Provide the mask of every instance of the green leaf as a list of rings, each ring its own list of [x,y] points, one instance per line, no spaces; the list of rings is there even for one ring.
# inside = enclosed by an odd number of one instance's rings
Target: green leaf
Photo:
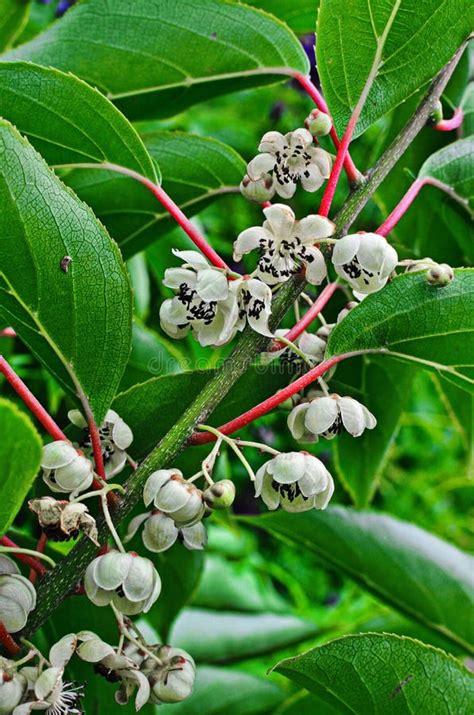
[[[180,355],[174,342],[164,337],[159,333],[149,329],[135,321],[132,327],[132,348],[120,386],[120,391],[122,392],[157,375],[164,375],[181,371],[184,360]]]
[[[54,69],[42,67],[25,62],[2,62],[0,66],[0,115],[8,119],[23,133],[50,164],[58,165],[109,161],[135,170],[156,181],[156,168],[136,131],[128,121],[104,95],[78,78]],[[133,183],[128,178],[127,185]]]
[[[360,512],[336,506],[324,512],[311,511],[296,515],[280,512],[244,520],[313,553],[328,566],[351,578],[385,601],[466,648],[474,651],[474,622],[468,616],[474,606],[474,596],[472,588],[473,557],[416,526],[385,515],[368,512]]]
[[[193,654],[193,658],[199,662],[212,663],[225,662],[247,658],[274,651],[309,639],[315,636],[318,630],[314,623],[289,615],[263,614],[244,614],[237,612],[218,612],[211,610],[192,608],[183,611],[178,618],[172,630],[171,642]]]
[[[403,102],[422,86],[426,85],[447,62],[470,34],[473,22],[473,7],[469,0],[388,0],[384,2],[373,0],[352,0],[349,10],[346,0],[321,0],[317,30],[317,61],[324,94],[339,132],[343,132],[366,85],[369,91],[354,136],[359,135],[373,123]]]
[[[340,715],[340,710],[334,708],[319,698],[309,693],[305,690],[301,690],[291,696],[275,711],[274,715],[316,715]]]
[[[412,639],[388,634],[371,633],[360,635],[350,635],[328,643],[299,656],[281,661],[273,669],[320,696],[331,705],[337,707],[337,712],[342,714],[361,713],[365,715],[413,715],[430,712],[437,715],[455,715],[474,711],[474,675],[453,658],[442,651]]]
[[[357,365],[358,373],[361,367],[362,391],[349,389],[344,392],[361,401],[377,418],[377,427],[372,430],[366,430],[362,436],[356,440],[347,433],[340,434],[333,443],[335,461],[338,475],[351,496],[357,507],[366,507],[371,501],[377,488],[387,460],[390,448],[396,436],[400,419],[410,390],[414,374],[413,367],[398,361],[376,356],[369,356],[362,360],[362,366]],[[348,367],[357,362],[350,360]]]
[[[313,33],[315,28],[317,11],[319,4],[319,0],[299,0],[296,2],[293,0],[247,0],[246,4],[259,8],[277,17],[290,27],[297,34]]]
[[[431,377],[450,418],[457,427],[461,435],[466,449],[471,462],[474,458],[472,447],[474,436],[474,395],[468,395],[457,386],[439,376],[432,374]]]
[[[467,136],[474,134],[474,81],[471,81],[467,86],[462,101],[462,106],[464,113],[464,118],[463,127],[464,131]]]
[[[27,141],[8,122],[0,121],[0,314],[17,332],[22,340],[63,385],[83,401],[88,400],[97,420],[101,421],[115,394],[129,354],[131,327],[131,293],[128,278],[118,250],[89,208],[61,183]],[[67,271],[61,269],[60,264],[65,255],[72,258]]]
[[[31,6],[31,0],[1,0],[0,5],[0,50],[2,52],[12,46],[15,41],[22,31],[28,20]]]
[[[0,537],[7,531],[21,507],[26,496],[39,470],[42,448],[41,439],[29,417],[18,409],[15,404],[0,398],[0,419],[1,429],[0,454],[2,493],[0,512]]]
[[[159,706],[159,715],[261,715],[274,712],[275,707],[280,703],[283,697],[283,691],[277,686],[265,679],[227,668],[202,666],[197,669],[195,685],[192,695],[183,702],[175,704],[164,704]]]
[[[147,150],[160,167],[163,187],[188,216],[194,215],[218,198],[230,192],[237,192],[239,184],[245,172],[245,162],[232,148],[216,140],[179,132],[152,132],[142,135]],[[150,193],[137,184],[132,185],[129,179],[110,172],[91,170],[75,170],[64,179],[82,199],[92,207],[96,215],[102,220],[118,243],[126,257],[131,256],[155,241],[175,226],[175,222]]]
[[[6,55],[6,59],[23,59],[69,71],[101,89],[128,116],[135,118],[171,116],[198,102],[226,93],[268,83],[287,73],[289,68],[306,73],[309,69],[306,56],[296,38],[284,24],[260,11],[227,0],[200,0],[199,4],[189,1],[177,3],[173,0],[134,0],[132,6],[128,0],[84,0],[61,20],[35,39]]]
[[[438,371],[458,386],[470,391],[474,390],[474,313],[472,306],[474,291],[474,269],[456,269],[454,279],[448,286],[441,288],[427,284],[424,272],[404,274],[397,277],[380,292],[370,295],[345,318],[333,331],[328,342],[327,357],[354,351],[383,350],[386,355],[391,355],[419,364],[427,369]]]
[[[183,413],[186,408],[197,396],[214,374],[214,370],[198,370],[152,378],[144,383],[139,384],[118,395],[114,402],[114,408],[132,429],[135,435],[132,453],[137,459],[147,454],[150,450],[166,433]],[[238,415],[258,402],[273,394],[288,381],[288,375],[281,371],[268,370],[263,372],[258,368],[251,368],[236,384],[231,390],[222,405],[218,407],[209,422],[217,426]]]

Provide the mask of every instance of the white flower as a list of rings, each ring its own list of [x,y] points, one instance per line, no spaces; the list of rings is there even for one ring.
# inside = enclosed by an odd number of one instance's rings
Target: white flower
[[[108,478],[120,473],[126,464],[127,456],[126,450],[129,448],[133,441],[133,434],[130,428],[124,421],[115,411],[110,409],[108,410],[103,423],[99,429],[99,433],[105,470]],[[92,445],[88,428],[87,422],[79,410],[72,410],[68,412],[68,419],[78,428],[85,430],[85,437],[78,445],[84,450],[89,458],[92,454]]]
[[[27,680],[22,674],[17,672],[14,662],[0,657],[0,715],[11,715],[15,707],[21,702],[27,686]]]
[[[46,715],[80,715],[83,711],[80,704],[80,700],[83,695],[83,687],[74,685],[73,683],[63,681],[63,669],[58,667],[50,667],[34,677],[34,695],[36,699],[32,702],[27,702],[14,708],[13,715],[27,715],[33,711],[40,710],[46,711]],[[33,675],[34,668],[25,668],[24,671],[28,671]]]
[[[317,190],[330,175],[331,167],[331,159],[329,154],[321,148],[313,146],[313,137],[307,129],[301,128],[283,135],[276,131],[267,132],[262,138],[259,148],[260,154],[250,161],[247,167],[248,176],[254,181],[259,179],[268,172],[273,172],[274,183],[277,194],[284,198],[290,198],[295,194],[297,180],[300,180],[303,188],[307,191],[313,192]]]
[[[193,688],[196,672],[194,660],[187,652],[179,648],[163,645],[155,651],[157,656],[162,662],[162,666],[157,666],[157,662],[152,657],[145,660],[141,669],[147,675],[152,686],[152,702],[159,703],[179,703],[190,695]]]
[[[28,501],[29,509],[38,516],[38,522],[49,539],[55,541],[66,541],[77,537],[81,531],[99,547],[96,520],[89,514],[87,506],[82,503],[72,503],[68,501],[60,501],[48,496]]]
[[[325,509],[334,491],[334,485],[332,477],[322,462],[310,454],[299,452],[292,452],[278,455],[265,463],[256,473],[256,497],[261,496],[268,509],[275,510],[280,505],[285,511],[292,512],[306,511],[313,508],[320,509]]]
[[[152,473],[145,483],[143,497],[145,506],[149,506],[153,501],[155,507],[169,516],[180,526],[192,526],[202,519],[206,508],[203,499],[202,491],[193,484],[186,481],[181,471],[176,469],[162,469]]]
[[[390,275],[396,267],[398,260],[398,255],[394,248],[388,244],[385,238],[377,234],[360,232],[355,234],[347,235],[337,241],[334,248],[332,259],[336,271],[339,276],[346,279],[355,290],[362,294],[369,294],[377,291],[384,287]]]
[[[9,633],[15,633],[21,631],[26,624],[29,614],[36,606],[36,590],[30,581],[20,574],[16,564],[7,557],[3,556],[0,562],[0,621]]]
[[[331,440],[345,429],[354,437],[358,437],[367,429],[373,429],[377,423],[376,418],[366,407],[351,397],[343,397],[335,395],[318,397],[310,401],[296,406],[290,413],[288,417],[288,426],[294,438],[303,442],[316,442],[320,436]]]
[[[161,592],[161,580],[152,562],[148,559],[141,557],[134,553],[122,553],[112,550],[107,553],[94,559],[88,566],[85,574],[84,585],[87,597],[97,606],[106,606],[112,602],[118,610],[127,615],[135,615],[142,612],[147,613]]]
[[[41,466],[43,470],[43,480],[53,492],[66,493],[70,492],[72,496],[89,488],[93,480],[93,467],[91,461],[79,454],[75,448],[67,441],[58,440],[44,446],[41,462]]]
[[[175,297],[164,301],[160,309],[160,321],[162,329],[171,337],[179,339],[185,337],[191,329],[202,346],[223,345],[235,335],[238,316],[238,308],[235,295],[230,292],[228,278],[223,270],[210,266],[202,255],[194,251],[177,251],[172,252],[184,261],[183,267],[170,268],[166,270],[163,284],[176,291]]]
[[[253,278],[243,278],[232,281],[231,292],[237,299],[238,313],[238,321],[236,325],[237,329],[242,331],[247,322],[254,331],[268,337],[274,337],[268,325],[268,321],[271,314],[272,293],[270,287],[260,280]]]
[[[156,510],[154,511],[138,515],[130,521],[129,527],[125,541],[126,542],[132,539],[142,524],[144,524],[144,528],[142,534],[142,539],[145,546],[148,550],[155,553],[159,553],[171,548],[178,539],[183,543],[186,548],[191,550],[195,549],[199,550],[203,549],[207,542],[207,536],[205,528],[201,521],[191,526],[178,526],[171,516],[162,512]]]
[[[240,185],[240,190],[243,196],[249,200],[258,203],[262,203],[271,199],[275,195],[275,190],[273,177],[269,174],[263,174],[259,179],[252,181],[248,175],[245,175]]]
[[[328,274],[323,254],[314,244],[333,235],[336,226],[328,219],[318,215],[309,215],[300,221],[296,220],[294,212],[287,205],[275,204],[263,210],[266,218],[261,227],[252,227],[241,232],[234,244],[234,259],[239,262],[243,255],[257,248],[261,254],[257,264],[256,275],[268,285],[275,285],[286,281],[304,266],[306,270],[306,280],[313,285],[319,285]]]

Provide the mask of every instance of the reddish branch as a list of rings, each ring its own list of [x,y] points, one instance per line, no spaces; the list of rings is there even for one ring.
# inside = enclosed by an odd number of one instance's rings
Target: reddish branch
[[[285,339],[294,342],[317,317],[324,308],[338,287],[338,284],[334,282],[329,284],[323,289],[321,293],[313,304],[305,314],[285,335]],[[275,344],[272,346],[271,351],[277,351],[283,348],[286,345],[275,340]]]

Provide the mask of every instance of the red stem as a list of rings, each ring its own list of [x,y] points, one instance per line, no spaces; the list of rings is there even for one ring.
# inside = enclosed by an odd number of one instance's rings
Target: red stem
[[[427,176],[425,177],[417,178],[412,184],[397,206],[395,208],[376,231],[378,235],[386,236],[390,233],[406,212],[424,185],[431,185],[443,191],[449,195],[455,200],[464,205],[468,203],[457,195],[451,187],[433,177]]]
[[[97,425],[92,415],[88,416],[88,427],[92,445],[93,454],[95,465],[95,470],[100,477],[104,480],[106,480],[106,476],[102,452],[100,437]]]
[[[454,110],[454,114],[451,118],[447,120],[443,119],[433,126],[434,129],[438,131],[448,132],[457,129],[462,125],[464,118],[464,113],[462,108],[459,107]]]
[[[44,565],[37,559],[30,555],[20,553],[16,554],[13,552],[11,552],[13,556],[23,563],[36,571],[38,575],[43,576],[47,571]],[[12,548],[21,548],[19,546],[6,536],[0,537],[0,544]]]
[[[302,87],[313,100],[318,108],[330,116],[328,107],[323,97],[308,77],[298,72],[291,74],[299,83]],[[350,184],[357,183],[360,177],[360,174],[348,152],[344,158],[343,164]],[[341,143],[333,125],[330,132],[330,135],[337,150],[339,149]]]
[[[36,547],[36,551],[41,552],[39,553],[44,553],[45,548],[47,543],[47,537],[44,531],[42,531],[37,543]],[[37,580],[38,572],[31,568],[29,576],[29,580],[34,584]]]
[[[18,656],[21,651],[21,648],[12,637],[8,632],[2,622],[0,620],[0,642],[4,648],[10,656],[14,657]]]
[[[32,393],[3,357],[0,354],[0,371],[5,377],[12,387],[46,430],[55,440],[64,440],[69,441],[67,437]]]
[[[0,337],[16,337],[16,333],[13,328],[9,327],[8,327],[0,331]]]
[[[349,121],[340,144],[332,170],[325,188],[318,212],[321,216],[328,216],[332,203],[339,179],[347,154],[350,142],[359,117],[360,112],[354,111]]]
[[[228,435],[244,427],[253,421],[264,415],[295,394],[309,385],[316,380],[337,363],[350,357],[360,354],[360,352],[353,352],[335,356],[321,363],[282,390],[236,418],[226,423],[218,428],[222,433]],[[194,445],[199,445],[214,441],[216,437],[210,433],[206,432],[196,432],[190,438],[187,444]]]
[[[321,293],[313,304],[305,314],[284,337],[287,340],[294,342],[317,317],[324,308],[336,290],[339,286],[336,282],[328,284]],[[275,339],[275,345],[271,347],[271,351],[277,351],[285,347],[284,343],[280,343]]]

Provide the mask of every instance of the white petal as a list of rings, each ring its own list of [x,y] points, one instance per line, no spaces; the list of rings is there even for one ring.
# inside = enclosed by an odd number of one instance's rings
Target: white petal
[[[358,251],[361,239],[361,234],[353,234],[351,235],[346,235],[337,241],[334,247],[332,258],[333,264],[337,267],[351,262]]]
[[[267,471],[273,478],[277,482],[281,484],[290,484],[299,480],[305,474],[305,459],[303,454],[299,452],[291,452],[278,455],[267,463]]]
[[[108,656],[113,656],[115,653],[114,649],[108,644],[103,641],[97,636],[82,643],[77,649],[77,655],[83,660],[90,663],[97,663],[99,662]]]
[[[296,182],[290,180],[286,183],[281,184],[277,179],[275,182],[275,190],[278,195],[283,198],[289,199],[293,197],[295,193],[296,189]]]
[[[87,427],[87,421],[79,410],[74,409],[69,411],[68,411],[67,415],[70,422],[79,428],[84,429]]]
[[[0,594],[0,620],[3,624],[6,630],[11,633],[15,633],[23,629],[27,622],[28,614],[21,604],[12,600],[11,596],[4,596]]]
[[[260,152],[271,152],[282,151],[287,145],[287,140],[284,135],[277,131],[269,131],[264,134],[258,147]]]
[[[78,456],[77,451],[70,443],[63,440],[58,440],[44,446],[41,461],[41,467],[45,469],[56,469],[68,465]]]
[[[204,267],[208,267],[209,264],[206,258],[200,252],[192,250],[185,250],[181,251],[176,249],[172,249],[172,253],[179,258],[186,264],[188,264],[197,269]]]
[[[323,360],[327,345],[327,342],[313,333],[304,332],[298,340],[298,347],[306,354],[319,362]]]
[[[301,440],[305,433],[305,416],[309,405],[306,403],[295,406],[288,415],[287,424],[292,436],[297,440]]]
[[[324,178],[318,166],[311,164],[304,168],[300,175],[301,184],[305,191],[312,192],[316,191],[322,186],[324,182]]]
[[[106,590],[113,590],[122,584],[126,577],[130,568],[133,557],[129,554],[124,554],[117,551],[110,551],[104,555],[96,558],[92,563],[93,569],[92,573],[95,584],[99,587]]]
[[[233,255],[234,261],[240,261],[243,255],[248,253],[253,250],[259,248],[261,245],[266,246],[270,237],[267,231],[262,227],[255,226],[247,229],[241,232],[234,243]]]
[[[329,397],[321,397],[313,400],[310,404],[306,414],[305,423],[307,429],[313,433],[318,435],[327,431],[336,420],[339,414],[339,408],[336,400]]]
[[[259,179],[268,172],[274,169],[276,160],[274,155],[270,153],[261,153],[253,158],[247,165],[247,173],[251,180],[255,181]]]
[[[64,636],[55,644],[51,648],[49,654],[49,659],[52,665],[59,668],[64,669],[74,653],[76,649],[78,641],[76,634],[72,633]]]
[[[150,697],[150,684],[148,678],[144,674],[139,671],[130,672],[130,676],[137,681],[138,685],[138,689],[137,694],[135,700],[135,708],[138,712],[148,701]]]
[[[178,530],[172,518],[163,513],[158,513],[150,516],[145,525],[142,536],[143,542],[146,548],[150,551],[157,553],[163,552],[171,547],[176,542],[178,535]]]
[[[191,494],[189,489],[182,479],[171,478],[161,487],[156,496],[154,502],[156,507],[165,513],[174,511],[184,506],[190,498]]]
[[[314,214],[316,215],[310,215],[300,220],[295,228],[295,233],[304,244],[312,244],[321,239],[331,237],[335,231],[335,224],[327,218]]]
[[[145,484],[143,495],[145,506],[148,506],[155,498],[161,487],[175,474],[182,477],[183,476],[180,470],[172,469],[162,469],[154,472],[150,475]]]
[[[208,302],[226,299],[228,294],[228,281],[224,273],[213,268],[207,268],[199,271],[196,289],[202,300]]]
[[[310,247],[306,249],[306,253],[312,257],[312,261],[305,260],[306,269],[305,276],[308,282],[313,285],[320,285],[327,276],[327,270],[325,260],[322,253],[318,248]]]
[[[366,424],[365,414],[362,405],[356,400],[349,397],[342,397],[338,402],[343,424],[346,430],[354,437],[360,436],[364,431]]]
[[[255,475],[255,480],[254,484],[255,488],[255,496],[257,497],[261,496],[262,489],[263,487],[263,483],[264,477],[266,473],[266,467],[268,462],[264,463],[257,471]]]
[[[135,535],[142,524],[151,516],[151,512],[146,512],[148,513],[143,513],[138,515],[131,520],[129,524],[126,536],[123,540],[124,543],[126,543],[132,539]]]
[[[162,283],[165,286],[175,290],[178,290],[182,284],[185,284],[192,288],[195,287],[197,276],[196,272],[190,269],[181,267],[174,267],[166,269]]]
[[[153,564],[149,559],[132,555],[131,565],[127,575],[123,582],[123,590],[126,598],[133,602],[136,602],[147,599],[153,587],[155,570]]]
[[[4,554],[0,554],[0,575],[15,574],[20,574],[20,570],[14,561],[10,558]]]
[[[187,317],[187,309],[175,298],[165,300],[160,307],[159,315],[161,328],[169,336],[176,339],[180,339],[185,337],[189,331],[189,327]]]
[[[360,234],[360,244],[357,253],[357,258],[361,267],[373,273],[379,273],[385,261],[385,256],[387,251],[390,247],[385,238],[377,234],[371,233]]]
[[[191,550],[201,550],[207,545],[207,532],[202,522],[199,522],[193,526],[181,528],[181,530],[184,546]]]
[[[113,441],[118,448],[122,450],[126,450],[132,444],[133,440],[133,435],[132,431],[128,425],[120,417],[114,424],[112,431],[112,437]]]
[[[324,179],[329,178],[331,170],[332,161],[329,153],[319,147],[312,146],[314,147],[309,148],[307,153],[311,156],[312,164],[316,166],[320,172]]]
[[[295,215],[291,208],[283,204],[273,204],[272,206],[265,208],[263,212],[274,236],[280,238],[285,238],[291,236],[295,222]]]
[[[325,509],[327,506],[333,494],[334,490],[334,482],[329,472],[327,474],[327,485],[325,489],[314,497],[314,508],[319,509]]]
[[[298,145],[302,145],[305,150],[313,144],[313,138],[311,134],[307,129],[303,128],[299,128],[295,130],[286,134],[286,140],[289,145],[291,151],[293,151]]]
[[[278,490],[272,486],[273,482],[271,475],[265,474],[262,485],[261,493],[261,497],[263,501],[269,510],[273,510],[277,509],[280,503],[280,496]]]

